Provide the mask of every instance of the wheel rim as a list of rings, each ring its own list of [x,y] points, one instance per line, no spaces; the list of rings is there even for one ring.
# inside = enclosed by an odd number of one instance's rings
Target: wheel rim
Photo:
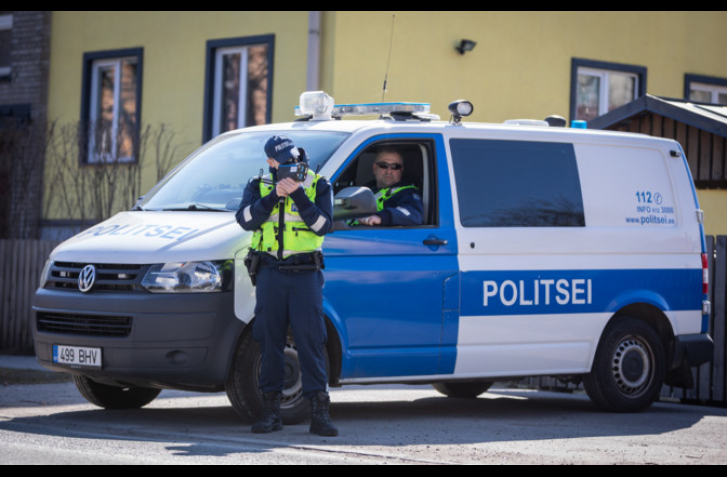
[[[281,409],[287,409],[294,408],[303,398],[301,369],[298,358],[298,352],[293,343],[289,339],[284,350],[284,381],[281,399]],[[255,359],[255,372],[258,377],[260,374],[262,363],[262,356],[258,355]]]
[[[653,354],[648,344],[636,337],[627,337],[617,346],[612,359],[612,369],[613,377],[621,393],[626,396],[631,397],[635,397],[645,392],[651,383],[653,378]]]
[[[288,342],[285,349],[284,366],[284,387],[282,395],[281,408],[293,407],[302,397],[302,376],[298,356],[298,352],[292,344]]]

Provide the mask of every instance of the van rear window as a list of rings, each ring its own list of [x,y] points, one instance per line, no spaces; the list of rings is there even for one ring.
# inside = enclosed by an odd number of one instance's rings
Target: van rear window
[[[451,139],[450,146],[456,181],[461,222],[464,227],[572,227],[585,226],[583,202],[575,154],[573,144],[523,141],[465,139]]]

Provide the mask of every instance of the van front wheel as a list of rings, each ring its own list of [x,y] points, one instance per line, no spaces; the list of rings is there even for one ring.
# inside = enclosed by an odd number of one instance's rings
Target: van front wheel
[[[123,387],[107,385],[95,382],[85,376],[79,375],[73,375],[73,380],[78,390],[85,399],[96,406],[106,409],[138,409],[152,402],[160,393],[162,389],[131,387]]]
[[[602,338],[596,353],[591,373],[584,376],[584,387],[591,400],[601,409],[613,412],[638,412],[648,407],[657,400],[664,382],[666,365],[664,347],[658,335],[653,328],[643,321],[627,317],[608,327]]]
[[[259,418],[264,409],[263,397],[259,389],[259,378],[261,362],[261,352],[260,345],[251,337],[252,333],[246,333],[240,343],[233,359],[232,366],[225,388],[229,400],[237,414],[247,422],[253,422]],[[302,377],[296,349],[290,331],[285,351],[285,377],[283,394],[281,402],[281,417],[285,425],[299,424],[310,416],[310,403],[302,396]]]

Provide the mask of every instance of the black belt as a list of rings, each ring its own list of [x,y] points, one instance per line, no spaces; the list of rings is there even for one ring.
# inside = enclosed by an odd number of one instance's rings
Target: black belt
[[[319,251],[295,254],[283,260],[278,260],[270,254],[262,253],[262,265],[282,270],[293,271],[311,271],[320,270],[325,268],[323,258],[323,254]]]

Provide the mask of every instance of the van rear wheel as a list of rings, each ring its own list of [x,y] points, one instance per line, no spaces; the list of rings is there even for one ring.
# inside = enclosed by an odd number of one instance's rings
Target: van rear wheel
[[[648,407],[657,400],[664,382],[666,365],[664,346],[655,330],[646,323],[637,319],[625,318],[608,327],[603,336],[596,353],[591,373],[584,376],[584,387],[591,400],[601,409],[613,412],[638,412]]]
[[[79,375],[73,375],[73,380],[77,388],[81,394],[86,400],[95,405],[107,409],[138,409],[152,402],[160,393],[162,389],[131,387],[125,387],[115,386],[98,383],[85,376]]]
[[[457,398],[474,399],[488,390],[492,386],[493,382],[449,382],[447,383],[436,383],[432,384],[433,388],[440,393],[448,397]]]
[[[247,422],[253,422],[260,417],[264,409],[263,397],[259,389],[259,377],[262,357],[260,346],[252,337],[252,333],[247,333],[242,339],[234,356],[231,370],[225,387],[228,398],[237,414]],[[290,332],[285,351],[285,376],[283,394],[281,402],[281,417],[284,424],[289,425],[299,424],[310,416],[310,402],[302,397],[302,377],[296,349]]]

